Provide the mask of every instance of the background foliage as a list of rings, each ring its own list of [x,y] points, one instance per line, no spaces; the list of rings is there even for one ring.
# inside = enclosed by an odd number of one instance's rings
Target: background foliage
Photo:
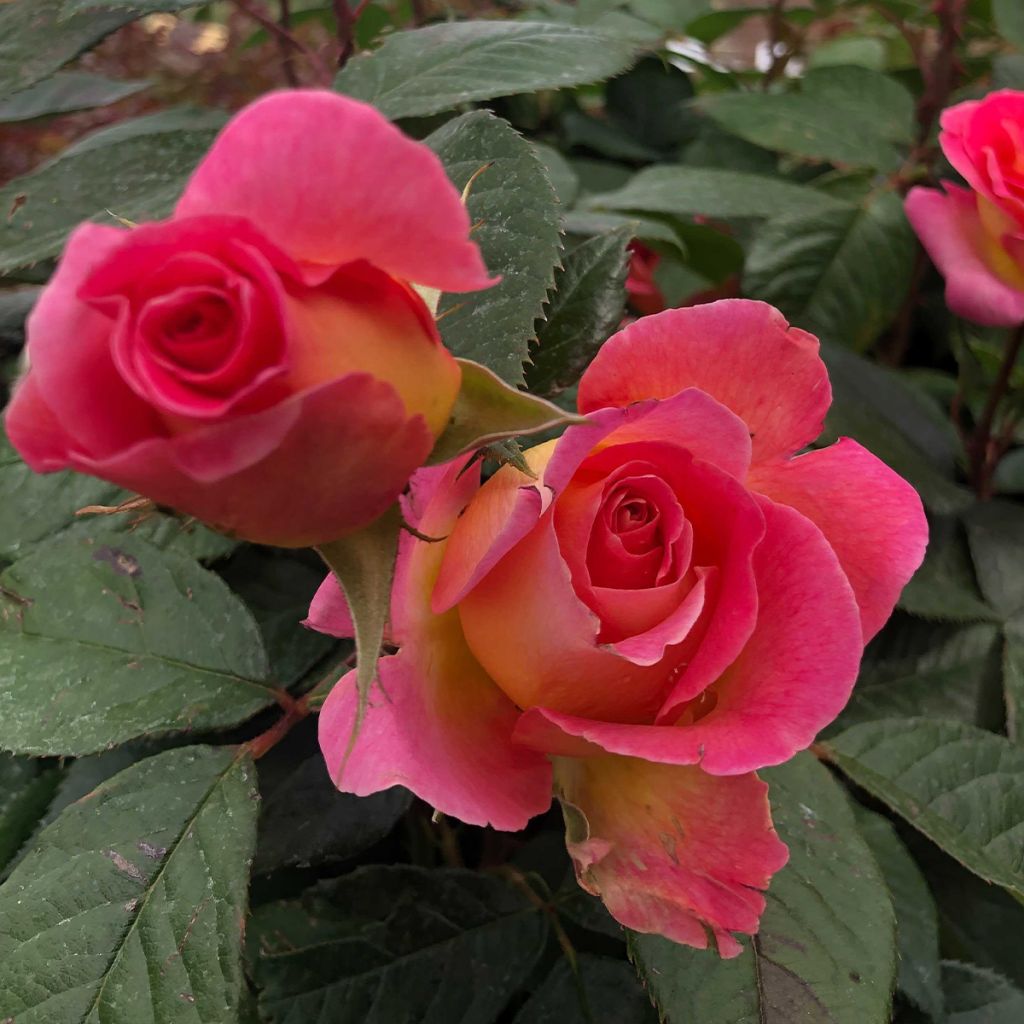
[[[932,521],[930,553],[890,623],[869,648],[852,702],[813,750],[765,774],[790,862],[773,883],[760,933],[734,962],[620,929],[573,881],[555,813],[513,836],[431,819],[431,809],[398,789],[363,800],[334,792],[318,755],[313,715],[352,649],[299,626],[323,570],[309,555],[240,545],[162,513],[76,516],[78,508],[116,505],[127,496],[101,482],[69,474],[35,477],[0,438],[0,1020],[7,1024],[428,1024],[754,1024],[1018,1024],[1024,1017],[1024,514],[1024,369],[1007,334],[955,320],[902,211],[910,185],[952,176],[935,143],[940,109],[998,87],[1024,87],[1024,7],[1016,0],[754,0],[534,0],[473,7],[411,0],[197,3],[186,0],[3,0],[0,12],[0,389],[17,376],[25,319],[75,223],[163,217],[230,110],[280,84],[325,85],[370,102],[436,151],[459,188],[485,164],[468,202],[485,258],[503,285],[442,306],[445,340],[455,352],[569,406],[581,370],[623,317],[631,239],[641,242],[653,267],[656,301],[675,306],[733,294],[765,299],[821,338],[836,397],[822,443],[844,433],[860,440],[919,488]],[[632,260],[632,312],[644,311]]]

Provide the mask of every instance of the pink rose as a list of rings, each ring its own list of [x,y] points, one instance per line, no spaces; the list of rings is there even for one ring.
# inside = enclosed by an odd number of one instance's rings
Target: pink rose
[[[754,770],[790,759],[839,713],[851,692],[865,642],[881,627],[923,556],[927,530],[919,498],[908,484],[853,440],[793,457],[819,435],[831,392],[816,341],[762,302],[726,300],[643,318],[608,341],[581,380],[578,407],[590,420],[525,453],[536,479],[505,466],[484,485],[459,462],[417,473],[405,513],[439,544],[404,537],[391,606],[390,640],[401,649],[380,662],[380,683],[350,758],[340,773],[357,705],[351,674],[332,690],[320,719],[320,740],[332,777],[347,791],[365,795],[401,783],[441,810],[466,822],[515,830],[549,806],[553,788],[565,808],[568,844],[582,887],[601,896],[616,919],[628,927],[704,948],[709,928],[723,957],[741,951],[732,933],[755,933],[770,878],[788,856],[772,827],[766,789]],[[311,625],[344,636],[352,629],[339,587],[328,577],[311,607]]]
[[[1012,326],[1024,322],[1024,93],[1011,90],[994,91],[981,100],[961,103],[942,112],[940,142],[946,157],[967,182],[971,190],[944,181],[944,192],[920,187],[912,189],[906,199],[906,213],[928,253],[946,279],[946,301],[953,312],[983,325]]]
[[[250,540],[293,547],[330,541],[378,516],[393,502],[446,424],[460,384],[460,367],[441,343],[430,312],[409,283],[450,291],[476,290],[490,283],[459,195],[431,150],[405,137],[371,107],[323,90],[273,93],[245,109],[226,127],[194,173],[171,219],[127,229],[85,223],[71,235],[59,266],[28,322],[29,369],[6,414],[9,437],[31,467],[41,473],[70,468],[103,478]]]

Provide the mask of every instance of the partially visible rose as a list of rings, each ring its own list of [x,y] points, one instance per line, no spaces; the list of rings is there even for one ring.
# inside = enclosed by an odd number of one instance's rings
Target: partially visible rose
[[[969,190],[949,182],[943,182],[944,193],[935,189],[913,188],[906,198],[906,212],[919,238],[946,280],[946,300],[952,311],[979,324],[1008,327],[1024,322],[1024,91],[1002,90],[991,93],[979,101],[966,101],[942,112],[939,142],[948,160],[970,186]]]
[[[628,246],[629,258],[626,286],[627,297],[631,308],[641,315],[649,315],[662,311],[666,305],[664,296],[654,276],[655,271],[661,261],[661,255],[639,240],[634,239]]]
[[[5,415],[9,438],[34,470],[45,472],[69,468],[96,475],[249,540],[294,547],[330,541],[376,518],[395,500],[446,424],[460,385],[460,367],[441,343],[432,316],[411,283],[449,291],[475,290],[491,284],[477,247],[469,240],[470,218],[435,154],[408,138],[371,107],[322,90],[271,93],[232,119],[194,173],[171,219],[128,229],[84,223],[71,235],[57,271],[27,323],[30,368]]]
[[[320,741],[332,776],[342,789],[364,795],[401,784],[461,821],[515,830],[548,807],[553,786],[565,809],[568,845],[582,886],[599,895],[622,925],[703,948],[712,934],[723,957],[741,951],[733,933],[755,933],[770,878],[787,856],[772,827],[765,785],[753,773],[801,751],[840,712],[853,686],[864,645],[881,627],[923,555],[927,531],[920,500],[909,485],[853,440],[795,456],[820,434],[831,391],[816,341],[764,303],[727,300],[643,318],[608,341],[579,383],[579,409],[590,421],[524,453],[535,478],[506,465],[485,484],[460,462],[415,474],[405,516],[439,544],[403,537],[392,601],[389,638],[400,650],[379,662],[380,685],[347,765],[344,760],[357,705],[352,675],[333,688],[320,717]],[[352,634],[341,588],[328,577],[311,606],[310,625],[336,635]]]

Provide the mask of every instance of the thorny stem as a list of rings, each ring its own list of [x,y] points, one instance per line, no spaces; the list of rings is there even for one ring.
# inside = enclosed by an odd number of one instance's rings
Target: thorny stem
[[[1007,343],[1000,366],[968,445],[968,455],[971,481],[979,498],[986,500],[992,496],[992,479],[1000,457],[1002,445],[999,441],[993,441],[992,430],[998,407],[1008,391],[1013,370],[1024,344],[1024,323],[1015,328]]]
[[[254,760],[261,758],[289,734],[292,728],[311,713],[307,697],[296,700],[284,690],[278,690],[276,694],[278,702],[285,711],[284,715],[265,731],[247,742],[246,746]]]
[[[348,0],[332,0],[332,8],[335,16],[337,36],[340,47],[337,60],[337,68],[342,70],[354,52],[355,43],[354,33],[357,16],[349,5]]]
[[[304,45],[290,30],[268,15],[259,5],[255,5],[248,0],[231,0],[237,8],[260,25],[270,34],[279,40],[281,46],[287,45],[305,58],[314,69],[319,83],[325,87],[331,84],[333,76],[329,68],[315,51]]]
[[[277,35],[277,41],[281,54],[282,68],[285,79],[288,85],[293,88],[297,87],[299,82],[295,65],[293,46],[283,36]],[[281,30],[291,36],[291,5],[290,0],[279,0],[279,23]]]
[[[918,136],[918,146],[922,148],[926,144],[934,123],[940,112],[946,105],[962,71],[962,65],[957,54],[966,15],[967,0],[936,0],[934,9],[940,25],[938,47],[931,61],[924,59],[923,50],[919,47],[916,52],[925,87],[917,106]]]
[[[784,13],[786,0],[774,0],[769,18],[770,33],[769,40],[770,51],[772,62],[762,79],[761,86],[763,90],[767,90],[777,79],[783,75],[790,60],[797,51],[791,39],[787,38],[788,34]],[[779,52],[780,44],[785,44],[785,49]]]

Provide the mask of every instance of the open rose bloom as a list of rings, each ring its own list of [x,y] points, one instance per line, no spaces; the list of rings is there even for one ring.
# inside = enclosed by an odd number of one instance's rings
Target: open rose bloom
[[[12,442],[32,468],[41,472],[72,468],[113,482],[247,539],[293,547],[330,541],[378,517],[396,498],[446,425],[460,385],[460,367],[439,339],[431,313],[411,284],[458,293],[490,284],[460,196],[430,149],[410,140],[371,107],[324,91],[293,91],[268,95],[233,118],[193,175],[171,219],[129,228],[83,224],[71,235],[58,269],[27,324],[30,371],[17,389],[5,421]]]
[[[816,341],[760,302],[729,300],[643,318],[608,341],[581,381],[578,406],[589,422],[525,453],[534,477],[506,465],[481,487],[479,469],[462,461],[419,472],[405,503],[406,518],[435,543],[404,536],[392,598],[389,640],[399,652],[383,659],[364,724],[346,762],[357,702],[352,674],[333,688],[320,717],[321,744],[332,776],[341,789],[363,795],[403,784],[448,816],[516,831],[558,797],[565,811],[568,844],[582,887],[600,896],[621,924],[702,948],[713,937],[723,957],[741,952],[733,933],[755,933],[771,876],[786,862],[787,851],[772,827],[766,785],[753,773],[805,749],[849,698],[865,643],[884,623],[926,548],[926,525],[918,495],[897,475],[853,440],[797,455],[820,434],[831,391]],[[311,607],[309,624],[336,636],[352,635],[341,588],[328,577]]]
[[[944,192],[920,187],[911,190],[906,201],[906,213],[929,254],[946,279],[946,301],[953,312],[977,323],[994,326],[1012,326],[1024,322],[1024,92],[1005,90],[993,92],[981,100],[961,103],[942,112],[940,142],[947,159],[969,184],[969,189],[944,181]]]

